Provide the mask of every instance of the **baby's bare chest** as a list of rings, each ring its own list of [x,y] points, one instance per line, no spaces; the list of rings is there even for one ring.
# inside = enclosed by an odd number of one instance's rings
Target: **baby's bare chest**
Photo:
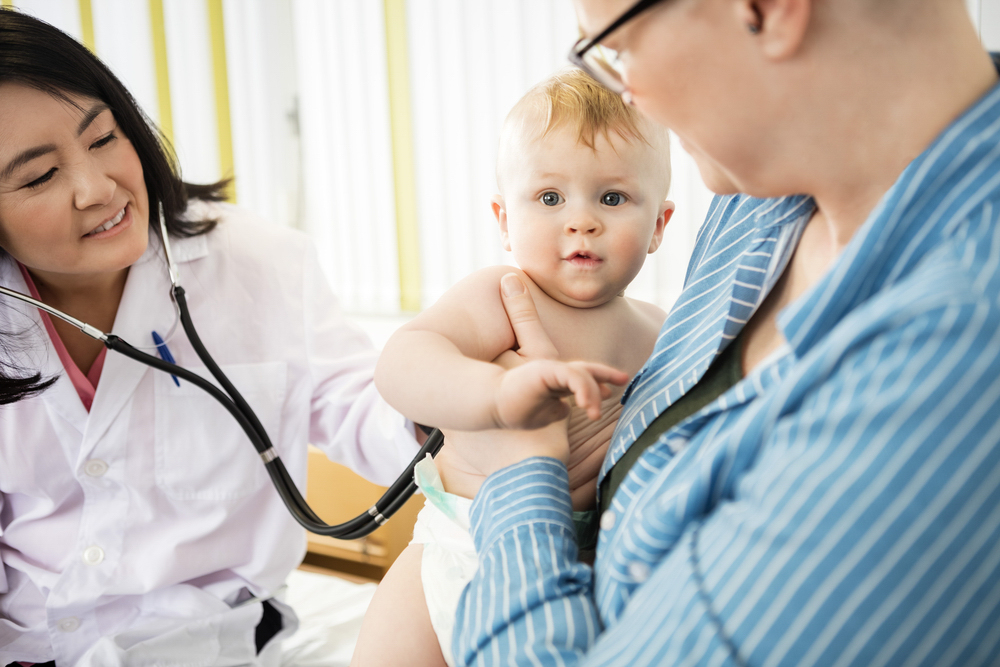
[[[632,375],[638,372],[652,351],[658,331],[658,325],[625,302],[615,307],[584,309],[571,308],[555,302],[538,304],[540,321],[563,361],[587,361],[605,364]]]
[[[652,351],[659,329],[658,324],[645,316],[628,302],[624,300],[613,308],[597,309],[573,309],[557,303],[538,304],[540,320],[563,361],[587,361],[603,363],[625,372],[631,377],[641,368]],[[610,439],[621,410],[620,398],[624,387],[612,387],[612,394],[603,401],[601,419],[594,421],[571,403],[571,412],[567,426],[567,435],[572,456],[584,458],[602,453]]]

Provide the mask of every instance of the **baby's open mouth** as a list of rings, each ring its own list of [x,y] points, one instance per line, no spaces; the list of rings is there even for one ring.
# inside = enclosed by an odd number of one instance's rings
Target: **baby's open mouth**
[[[575,265],[585,267],[596,266],[603,261],[596,255],[587,251],[576,251],[568,256],[565,260]]]

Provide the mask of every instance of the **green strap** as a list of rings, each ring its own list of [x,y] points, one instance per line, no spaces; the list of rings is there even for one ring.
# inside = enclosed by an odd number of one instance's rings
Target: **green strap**
[[[600,508],[602,512],[607,510],[615,493],[634,464],[646,449],[656,442],[662,434],[696,413],[715,400],[742,379],[742,358],[743,336],[742,332],[713,362],[705,374],[695,386],[658,416],[612,468],[602,482],[600,497]]]

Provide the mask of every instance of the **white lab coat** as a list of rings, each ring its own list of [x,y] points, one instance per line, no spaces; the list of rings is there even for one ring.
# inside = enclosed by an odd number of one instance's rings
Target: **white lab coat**
[[[84,409],[33,307],[0,296],[0,331],[20,333],[4,358],[59,380],[42,395],[0,408],[0,664],[55,659],[61,667],[130,665],[275,665],[280,649],[275,641],[255,657],[253,633],[262,611],[259,601],[239,606],[243,598],[273,594],[305,554],[305,535],[284,508],[252,446],[229,414],[199,389],[109,351],[90,413]],[[227,205],[203,206],[222,221],[213,233],[172,243],[195,323],[206,346],[255,410],[300,489],[305,489],[307,441],[374,481],[388,484],[417,450],[407,423],[378,397],[372,381],[376,353],[365,335],[345,321],[320,271],[314,249],[303,234],[252,222],[246,213]],[[151,330],[165,335],[174,320],[168,277],[159,241],[153,236],[148,250],[130,271],[113,332],[136,345],[152,346]],[[167,344],[179,364],[207,375],[181,328]],[[0,265],[1,283],[27,294],[16,265],[7,257]],[[295,630],[294,613],[278,602],[286,626],[278,640]]]

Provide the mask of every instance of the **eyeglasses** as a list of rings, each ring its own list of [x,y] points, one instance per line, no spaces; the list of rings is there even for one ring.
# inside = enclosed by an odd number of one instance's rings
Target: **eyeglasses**
[[[568,56],[569,60],[599,83],[618,95],[626,92],[623,76],[623,68],[618,52],[599,43],[613,32],[632,19],[662,0],[640,0],[591,40],[583,37],[575,43]]]

